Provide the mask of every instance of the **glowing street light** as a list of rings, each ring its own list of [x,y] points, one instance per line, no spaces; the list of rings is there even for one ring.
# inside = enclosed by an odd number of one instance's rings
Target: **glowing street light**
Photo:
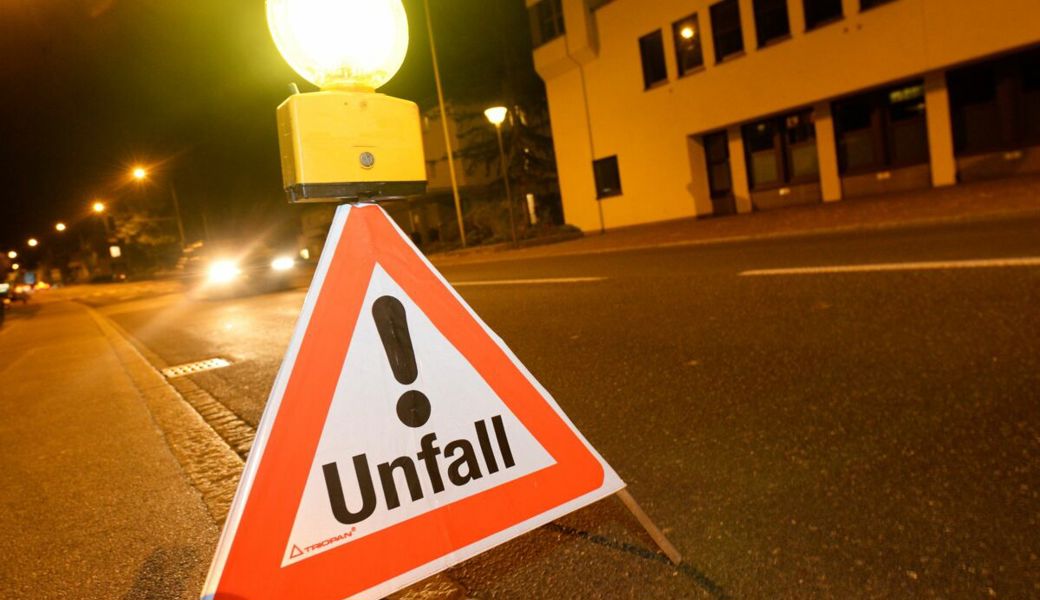
[[[408,48],[408,23],[402,0],[267,0],[267,19],[272,38],[284,58],[295,71],[322,90],[315,93],[294,93],[278,107],[277,116],[281,147],[284,187],[291,202],[400,198],[425,192],[426,174],[418,107],[412,102],[375,93],[375,89],[392,79],[402,64]]]
[[[176,190],[172,181],[169,183],[172,202],[174,207],[177,225],[182,249],[186,248],[186,240],[183,223]],[[130,175],[136,182],[141,183],[149,178],[149,171],[143,166],[137,165],[131,169]]]
[[[61,232],[62,232],[66,231],[67,227],[64,223],[60,222],[58,222],[55,226],[56,231]]]
[[[515,222],[508,167],[505,156],[504,146],[501,131],[501,126],[504,122],[508,113],[508,109],[503,106],[496,106],[485,109],[484,113],[489,122],[495,126],[500,156],[500,162],[501,170],[505,186],[506,199],[509,213],[511,233],[513,244],[516,245],[517,241]]]
[[[484,113],[489,122],[498,127],[504,122],[508,112],[507,108],[502,106],[497,106],[486,109]]]
[[[11,269],[14,271],[16,271],[20,269],[20,265],[18,263],[14,263],[11,265]]]
[[[7,253],[8,258],[13,260],[13,259],[17,258],[18,254],[15,250],[12,250]]]
[[[94,201],[90,209],[95,213],[100,214],[105,212],[106,206],[104,202],[98,201]]]
[[[29,238],[27,241],[27,245],[30,247],[34,247],[38,246],[39,243],[37,239],[33,238]]]

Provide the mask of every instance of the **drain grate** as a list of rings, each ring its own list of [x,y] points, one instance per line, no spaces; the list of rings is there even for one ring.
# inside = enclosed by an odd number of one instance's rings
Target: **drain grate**
[[[213,358],[205,360],[166,368],[161,371],[166,378],[175,378],[210,370],[222,368],[230,366],[231,362],[222,358]]]

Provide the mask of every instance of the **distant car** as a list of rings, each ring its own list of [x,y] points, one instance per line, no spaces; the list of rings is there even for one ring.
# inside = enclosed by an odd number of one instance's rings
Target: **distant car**
[[[222,244],[195,248],[184,259],[183,269],[193,292],[206,296],[224,296],[275,291],[292,287],[298,269],[294,251],[279,251],[270,247],[256,244]]]
[[[10,304],[16,301],[22,302],[23,304],[28,303],[34,288],[30,285],[22,283],[0,283],[0,296],[5,304]]]

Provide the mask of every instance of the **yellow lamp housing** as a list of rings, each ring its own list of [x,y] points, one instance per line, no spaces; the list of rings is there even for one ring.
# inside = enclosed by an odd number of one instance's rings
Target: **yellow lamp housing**
[[[278,107],[277,118],[284,187],[291,202],[316,202],[359,199],[389,199],[421,194],[426,190],[426,174],[418,105],[409,101],[367,91],[321,91],[290,96]]]

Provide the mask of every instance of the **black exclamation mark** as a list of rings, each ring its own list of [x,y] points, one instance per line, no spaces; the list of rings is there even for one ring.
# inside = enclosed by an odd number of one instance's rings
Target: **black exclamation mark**
[[[399,300],[391,296],[382,296],[373,303],[372,311],[375,323],[395,378],[403,385],[411,385],[416,379],[418,374],[414,351],[408,329],[405,308]],[[396,408],[398,417],[405,425],[415,428],[420,427],[427,422],[431,413],[431,405],[429,400],[421,391],[409,390],[400,396]]]

